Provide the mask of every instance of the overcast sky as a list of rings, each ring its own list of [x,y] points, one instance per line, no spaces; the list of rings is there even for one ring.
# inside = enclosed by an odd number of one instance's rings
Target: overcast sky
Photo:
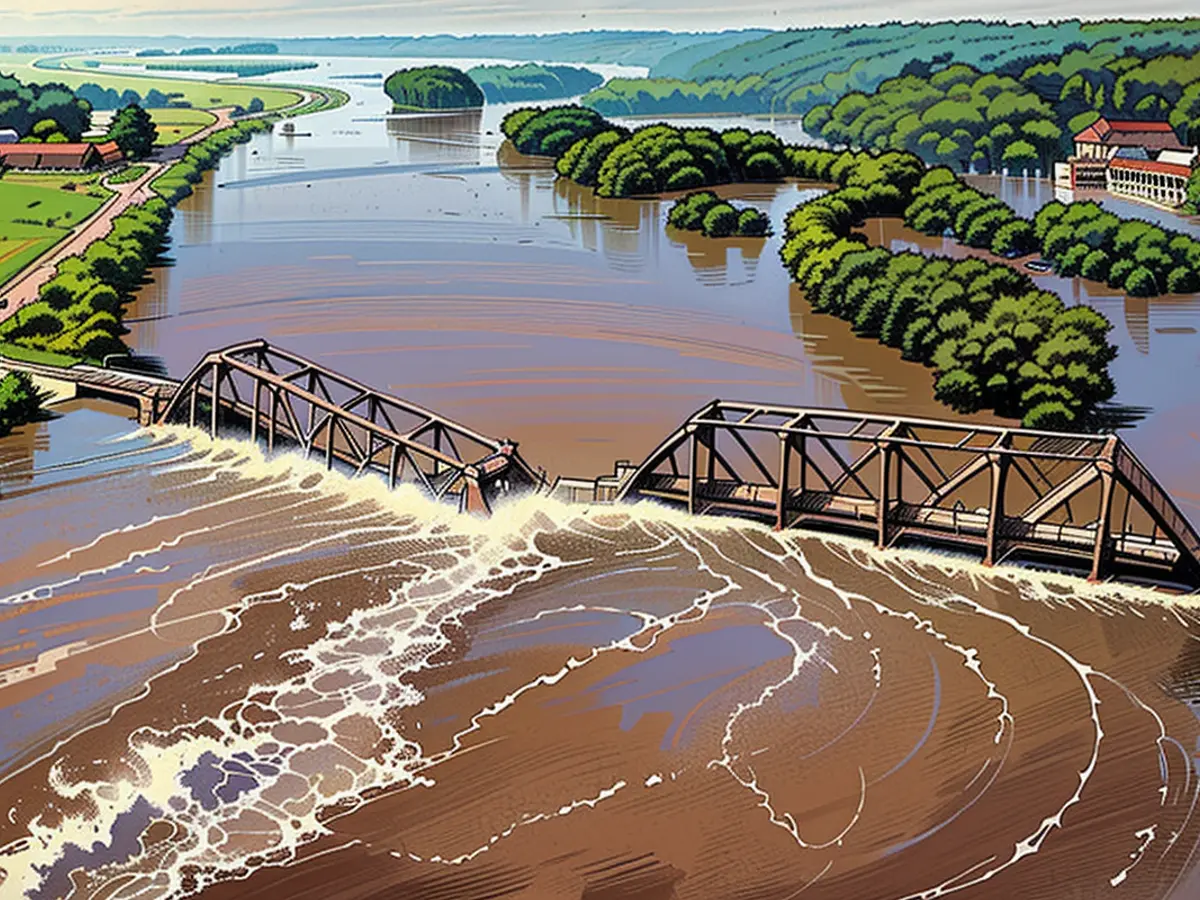
[[[1150,0],[1132,6],[1125,0],[1061,0],[1056,4],[1026,0],[998,0],[986,5],[973,0],[867,0],[857,3],[811,0],[807,2],[756,0],[592,0],[586,4],[569,0],[417,0],[173,0],[27,0],[23,3],[0,0],[0,36],[99,35],[278,36],[530,32],[600,28],[702,30],[766,26],[771,28],[920,19],[982,17],[1012,21],[1050,18],[1124,16],[1182,16],[1197,13],[1196,0]]]

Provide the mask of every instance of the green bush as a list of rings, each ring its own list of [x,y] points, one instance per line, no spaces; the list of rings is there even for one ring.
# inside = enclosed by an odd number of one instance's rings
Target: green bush
[[[709,209],[704,215],[702,222],[702,233],[708,237],[725,237],[733,235],[737,229],[739,218],[738,213],[731,204],[722,202]]]
[[[17,371],[0,376],[0,437],[9,434],[14,428],[35,420],[41,413],[41,398],[29,375],[25,372]]]
[[[1108,254],[1102,249],[1090,250],[1084,258],[1081,265],[1079,274],[1085,278],[1102,282],[1107,280],[1110,268],[1110,260]]]
[[[1153,273],[1150,269],[1144,266],[1135,265],[1126,278],[1124,284],[1125,291],[1131,296],[1140,297],[1151,297],[1159,294],[1159,289]]]

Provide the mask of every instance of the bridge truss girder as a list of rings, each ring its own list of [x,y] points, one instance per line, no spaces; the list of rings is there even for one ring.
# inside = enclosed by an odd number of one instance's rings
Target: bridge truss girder
[[[390,488],[408,482],[435,500],[457,497],[462,510],[489,513],[496,496],[537,489],[541,479],[520,456],[514,442],[488,437],[415,404],[384,394],[311,361],[259,340],[208,353],[179,387],[159,421],[203,427],[214,437],[235,424],[248,427],[251,440],[265,440],[269,451],[285,441],[298,446],[308,456],[323,458],[328,469],[337,461],[352,468],[355,475],[370,471],[384,476]]]
[[[882,548],[909,539],[974,548],[989,566],[1014,556],[1083,564],[1093,580],[1126,570],[1200,586],[1200,537],[1163,489],[1117,436],[1060,433],[853,412],[716,401],[693,414],[634,471],[618,494],[618,501],[653,500],[685,508],[696,514],[733,514],[771,523],[777,528],[804,527],[868,535]]]

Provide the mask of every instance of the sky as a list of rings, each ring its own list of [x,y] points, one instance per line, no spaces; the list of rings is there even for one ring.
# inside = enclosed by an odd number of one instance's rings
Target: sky
[[[596,0],[349,0],[61,0],[29,0],[25,3],[0,1],[0,35],[6,37],[85,35],[161,35],[250,37],[510,33],[587,30],[592,28],[698,30],[755,27],[781,28],[885,21],[972,18],[1043,21],[1048,18],[1184,16],[1197,14],[1195,0],[1146,0],[1132,14],[1127,0],[1061,0],[1053,5],[1040,0],[997,0],[983,7],[977,0],[883,0],[788,2],[784,0]]]

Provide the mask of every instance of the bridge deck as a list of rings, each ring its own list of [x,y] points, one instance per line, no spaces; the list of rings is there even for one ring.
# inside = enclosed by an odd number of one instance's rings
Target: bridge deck
[[[139,422],[144,425],[151,424],[170,401],[179,386],[179,382],[143,373],[128,372],[83,364],[62,367],[35,363],[0,356],[0,371],[23,371],[30,375],[58,400],[79,396],[99,397],[137,406],[139,413]]]
[[[978,550],[988,565],[1019,555],[1056,563],[1065,559],[1082,560],[1092,579],[1133,576],[1200,588],[1200,533],[1127,446],[1116,435],[1068,434],[968,423],[844,411],[715,401],[695,413],[613,489],[610,478],[595,482],[619,501],[649,499],[684,508],[694,513],[732,514],[769,522],[779,528],[799,527],[864,534],[883,548],[905,538]]]

